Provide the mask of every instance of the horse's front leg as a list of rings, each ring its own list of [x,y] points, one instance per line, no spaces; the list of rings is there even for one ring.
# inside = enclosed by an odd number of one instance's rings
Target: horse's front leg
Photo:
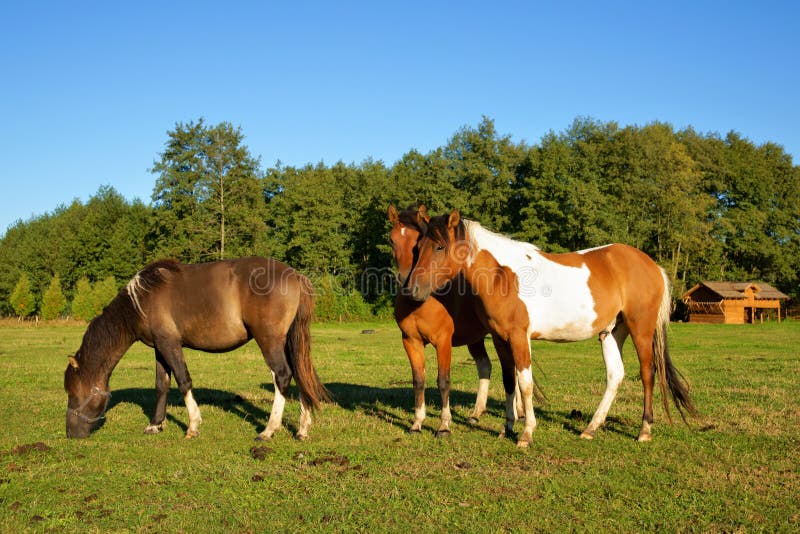
[[[525,416],[525,423],[523,431],[516,444],[520,447],[528,447],[532,439],[532,435],[537,423],[535,418],[533,406],[533,395],[534,385],[532,371],[530,341],[525,331],[516,331],[511,337],[509,345],[513,355],[516,373],[517,391],[516,396],[521,398]]]
[[[424,345],[421,339],[403,336],[403,344],[405,349],[412,369],[412,380],[414,392],[415,404],[415,413],[413,422],[409,432],[420,432],[426,415],[425,398],[425,370]]]
[[[451,336],[448,335],[446,340],[442,340],[436,345],[438,369],[438,376],[437,381],[442,403],[442,407],[440,425],[436,433],[436,437],[441,437],[450,434],[450,426],[452,419],[449,400],[450,390],[450,372],[452,352]]]
[[[170,387],[171,379],[171,373],[162,354],[156,349],[155,389],[156,395],[155,410],[149,425],[143,430],[147,434],[155,434],[163,431],[166,415],[166,410],[167,398]]]
[[[199,426],[202,422],[202,419],[199,408],[193,396],[192,389],[192,381],[186,365],[183,353],[182,348],[179,342],[170,338],[156,339],[156,350],[162,354],[166,363],[165,367],[169,367],[172,371],[180,390],[183,395],[189,418],[189,423],[185,437],[192,438],[199,436]]]

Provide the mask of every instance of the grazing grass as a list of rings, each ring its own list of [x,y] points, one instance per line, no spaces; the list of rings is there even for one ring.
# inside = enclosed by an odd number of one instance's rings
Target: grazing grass
[[[604,387],[604,371],[597,340],[571,344],[533,343],[538,378],[548,396],[548,404],[537,408],[538,427],[529,450],[519,450],[511,440],[497,438],[503,423],[502,387],[496,358],[488,412],[474,428],[465,424],[477,386],[476,370],[464,348],[455,349],[453,361],[454,434],[436,440],[439,406],[433,350],[428,349],[428,419],[421,435],[408,435],[413,410],[410,370],[394,323],[315,325],[313,355],[320,375],[338,401],[317,413],[307,442],[292,439],[300,413],[296,395],[287,405],[283,430],[270,443],[256,444],[253,439],[266,422],[273,394],[267,369],[254,343],[222,356],[186,351],[204,421],[199,439],[184,440],[188,416],[176,389],[171,392],[166,431],[154,436],[142,434],[154,406],[154,368],[152,352],[141,344],[134,345],[111,376],[112,400],[104,425],[86,440],[66,440],[64,427],[66,399],[62,385],[67,355],[78,349],[84,325],[0,324],[0,532],[251,531],[466,531],[470,532],[598,530],[797,531],[800,527],[800,472],[798,381],[800,374],[800,323],[730,326],[672,325],[670,337],[673,360],[687,376],[702,417],[687,425],[666,423],[662,407],[657,403],[653,443],[634,442],[640,425],[641,395],[637,361],[630,345],[624,352],[627,375],[604,430],[590,443],[577,437],[598,403]]]

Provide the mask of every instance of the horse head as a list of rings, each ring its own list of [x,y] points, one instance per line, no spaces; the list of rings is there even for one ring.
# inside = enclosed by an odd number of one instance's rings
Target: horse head
[[[75,357],[69,355],[69,362],[64,375],[64,387],[68,395],[66,418],[66,429],[67,437],[74,438],[84,438],[89,436],[98,421],[103,418],[111,395],[107,390],[107,386],[93,385],[82,376],[80,365]]]
[[[427,214],[425,205],[412,206],[400,212],[391,204],[388,209],[388,217],[393,226],[390,232],[390,239],[393,258],[397,268],[397,276],[401,286],[404,286],[413,267],[416,257],[416,249],[417,241],[424,231],[430,218]]]
[[[465,239],[465,226],[457,209],[449,214],[430,218],[427,224],[426,230],[417,243],[417,259],[409,276],[406,283],[408,292],[413,299],[419,301],[424,301],[434,292],[442,289],[462,271],[466,263],[470,247]]]

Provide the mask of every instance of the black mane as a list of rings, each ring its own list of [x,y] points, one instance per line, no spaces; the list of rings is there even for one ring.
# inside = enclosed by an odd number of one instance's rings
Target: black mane
[[[427,227],[427,223],[419,218],[418,215],[420,204],[413,204],[398,213],[398,220],[404,225],[416,230],[421,234],[425,234]]]
[[[424,235],[438,243],[442,244],[446,247],[450,246],[450,239],[448,230],[449,226],[449,220],[450,214],[443,214],[443,215],[431,217],[427,224],[427,227]],[[463,219],[460,219],[454,230],[454,237],[456,242],[464,241],[466,236],[466,228]]]

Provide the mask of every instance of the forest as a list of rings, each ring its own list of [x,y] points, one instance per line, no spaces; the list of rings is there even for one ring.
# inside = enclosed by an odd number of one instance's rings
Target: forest
[[[656,122],[640,126],[578,118],[562,132],[550,131],[536,143],[514,142],[511,135],[497,133],[493,120],[485,116],[476,126],[460,127],[444,145],[425,154],[412,149],[391,165],[368,159],[360,163],[310,164],[298,168],[277,163],[265,169],[245,144],[245,132],[229,123],[208,124],[203,120],[175,124],[153,164],[154,186],[150,200],[125,199],[111,186],[103,186],[86,202],[77,200],[11,226],[0,241],[0,311],[1,315],[89,318],[146,263],[166,256],[186,262],[203,262],[255,254],[276,257],[310,276],[317,290],[317,315],[324,319],[348,319],[389,313],[394,292],[386,213],[389,203],[402,207],[421,201],[433,215],[454,209],[494,230],[553,252],[583,249],[612,242],[628,243],[645,251],[664,267],[673,281],[674,299],[699,280],[745,280],[770,282],[796,300],[800,293],[800,169],[780,145],[768,142],[758,146],[739,133],[703,133]]]

